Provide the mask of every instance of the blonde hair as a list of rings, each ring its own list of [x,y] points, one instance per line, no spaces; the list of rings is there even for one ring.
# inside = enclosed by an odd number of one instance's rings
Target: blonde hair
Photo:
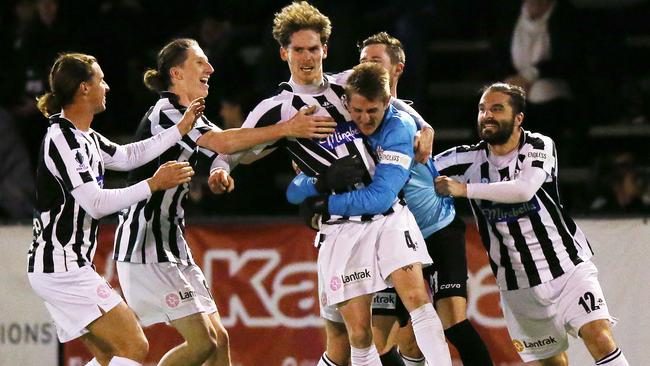
[[[272,33],[274,38],[281,46],[286,48],[290,43],[292,34],[298,31],[306,29],[312,30],[320,35],[320,40],[323,45],[327,43],[331,34],[331,23],[328,17],[322,14],[317,8],[305,1],[295,2],[282,8],[280,12],[276,13],[273,23]]]
[[[354,67],[352,72],[348,78],[345,89],[347,98],[351,98],[351,94],[358,94],[370,101],[374,101],[380,99],[385,102],[389,100],[390,96],[390,79],[388,71],[382,66],[376,63],[363,63]]]

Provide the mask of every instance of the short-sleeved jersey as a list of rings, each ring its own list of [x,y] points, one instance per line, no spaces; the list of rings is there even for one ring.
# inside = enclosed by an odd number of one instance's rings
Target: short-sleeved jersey
[[[137,263],[153,263],[168,262],[186,264],[194,264],[190,249],[183,235],[185,225],[183,204],[189,191],[189,184],[186,183],[167,190],[154,192],[150,198],[139,202],[120,212],[118,225],[115,238],[114,260]],[[139,181],[153,175],[160,165],[167,161],[189,162],[195,167],[200,152],[212,160],[216,155],[213,151],[197,146],[197,140],[204,134],[218,127],[202,116],[195,124],[192,130],[177,143],[166,151],[157,159],[130,172],[128,178],[129,182]],[[142,120],[136,133],[136,140],[143,140],[179,123],[186,108],[178,104],[177,96],[170,92],[163,92],[155,105],[151,107]]]
[[[517,152],[509,161],[496,165],[491,158],[487,143],[482,141],[472,146],[461,146],[450,149],[434,157],[434,163],[441,175],[445,175],[467,183],[485,183],[506,181],[516,179],[523,169],[542,169],[547,175],[546,181],[530,201],[518,203],[499,203],[486,200],[471,199],[470,204],[484,245],[489,255],[490,264],[500,287],[505,290],[511,290],[532,287],[549,281],[560,276],[578,264],[590,258],[593,253],[584,234],[571,218],[565,212],[561,204],[558,186],[556,150],[552,139],[543,135],[523,130]]]
[[[86,132],[78,130],[70,121],[56,114],[50,117],[50,125],[42,142],[36,176],[36,205],[33,228],[34,238],[28,253],[28,271],[49,273],[62,272],[92,264],[92,260],[96,249],[98,221],[90,216],[75,200],[71,193],[73,189],[85,183],[95,181],[102,188],[105,168],[109,166],[116,149],[114,144],[97,132],[91,129]]]

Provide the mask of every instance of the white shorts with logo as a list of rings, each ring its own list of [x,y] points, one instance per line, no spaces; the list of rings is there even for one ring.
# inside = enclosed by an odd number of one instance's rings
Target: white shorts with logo
[[[143,327],[158,323],[165,323],[194,314],[203,312],[209,314],[216,312],[217,308],[209,289],[203,273],[197,265],[185,265],[173,263],[153,263],[147,264],[123,262],[117,262],[117,270],[121,287],[127,303],[134,311],[138,317]]]
[[[42,299],[55,324],[59,341],[64,343],[77,338],[89,332],[86,327],[95,320],[102,316],[102,311],[106,313],[123,301],[120,295],[113,290],[103,277],[101,277],[90,265],[64,272],[56,273],[28,273],[29,282],[38,296]]]
[[[321,230],[315,239],[320,242],[318,258],[319,290],[321,308],[336,304],[358,296],[375,293],[392,285],[389,280],[390,274],[401,267],[415,263],[420,263],[424,266],[431,264],[432,260],[428,254],[424,240],[413,216],[406,206],[394,205],[394,213],[370,222],[349,222],[333,225],[322,225]]]
[[[560,277],[545,283],[530,288],[500,292],[503,312],[511,339],[522,360],[526,362],[548,358],[565,351],[568,347],[568,334],[576,337],[580,328],[591,321],[602,319],[608,319],[613,325],[616,321],[609,313],[602,290],[597,278],[598,270],[591,260],[580,264]]]

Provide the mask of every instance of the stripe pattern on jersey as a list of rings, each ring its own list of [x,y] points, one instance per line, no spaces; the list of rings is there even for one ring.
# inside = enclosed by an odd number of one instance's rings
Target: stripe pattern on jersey
[[[261,127],[288,120],[304,107],[314,105],[318,106],[315,115],[330,116],[337,122],[336,132],[326,138],[318,139],[286,138],[264,148],[270,148],[278,146],[284,147],[301,170],[308,176],[317,176],[323,173],[336,159],[350,155],[356,155],[361,158],[366,169],[363,181],[357,188],[361,188],[371,183],[377,161],[373,151],[369,149],[360,132],[356,127],[343,103],[344,91],[343,86],[327,81],[327,86],[322,92],[315,94],[309,94],[293,92],[291,85],[282,82],[279,94],[263,101],[251,112],[244,123],[244,127]],[[393,213],[391,209],[385,213],[378,215],[366,215],[350,216],[328,215],[323,216],[323,222],[330,224],[352,221],[370,221],[388,214]],[[397,199],[394,205],[404,201]]]
[[[149,199],[139,202],[120,212],[114,247],[114,259],[118,261],[137,263],[158,263],[169,262],[187,265],[195,263],[184,235],[184,202],[189,191],[188,183],[167,190],[154,192]],[[152,176],[161,164],[167,161],[189,162],[194,168],[200,155],[213,160],[217,155],[209,150],[199,147],[196,142],[202,135],[213,129],[219,129],[203,116],[195,124],[192,130],[177,143],[162,154],[159,158],[129,172],[128,182],[137,182]],[[143,140],[174,126],[181,120],[186,108],[179,104],[176,95],[164,91],[157,103],[151,107],[142,120],[136,133],[136,140]]]
[[[525,164],[546,170],[549,177],[536,193],[531,201],[517,204],[504,204],[472,199],[470,203],[484,247],[488,253],[490,266],[501,288],[509,290],[532,287],[559,277],[580,263],[590,258],[593,253],[584,234],[566,213],[561,204],[558,186],[556,151],[552,140],[545,136],[523,130],[518,155],[505,166],[495,166],[490,162],[487,144],[483,141],[475,145],[456,147],[436,156],[435,164],[441,175],[445,175],[467,183],[484,183],[505,181],[514,179]],[[552,156],[554,162],[552,167],[545,167],[544,159],[536,159],[535,154],[541,151]]]
[[[50,125],[41,145],[37,168],[36,201],[33,225],[33,239],[28,254],[28,272],[39,272],[48,273],[63,272],[88,265],[92,266],[92,262],[96,249],[98,221],[90,216],[74,199],[70,192],[82,184],[96,180],[100,188],[103,184],[104,166],[104,156],[113,156],[115,151],[114,147],[106,144],[100,144],[99,141],[107,141],[98,133],[91,129],[87,132],[80,132],[69,120],[62,118],[60,114],[55,114],[49,118]]]

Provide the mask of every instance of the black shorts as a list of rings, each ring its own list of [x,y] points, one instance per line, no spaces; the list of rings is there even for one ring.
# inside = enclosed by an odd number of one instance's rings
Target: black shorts
[[[397,317],[400,327],[406,326],[409,320],[409,314],[403,303],[397,294],[394,288],[387,288],[374,294],[375,295],[372,304],[372,315],[380,315],[393,316]]]
[[[462,219],[455,217],[450,224],[434,233],[425,239],[428,251],[433,261],[433,265],[423,269],[425,279],[429,284],[434,295],[434,301],[454,296],[458,296],[467,298],[467,281],[468,277],[465,240],[465,232],[466,226]]]

